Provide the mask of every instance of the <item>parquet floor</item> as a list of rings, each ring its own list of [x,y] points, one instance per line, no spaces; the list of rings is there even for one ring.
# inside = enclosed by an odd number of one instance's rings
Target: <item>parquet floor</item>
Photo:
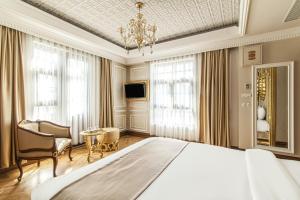
[[[19,173],[18,169],[15,169],[8,172],[0,174],[0,200],[26,200],[30,199],[30,194],[32,189],[39,184],[40,184],[51,178],[52,178],[52,168],[53,166],[51,158],[40,162],[40,167],[37,166],[37,164],[33,164],[23,167],[24,174],[21,182],[19,184],[16,178],[18,177]],[[57,170],[57,176],[69,173],[81,167],[88,165],[87,158],[87,152],[85,146],[73,149],[72,153],[73,161],[69,161],[67,154],[63,155],[59,158]],[[144,139],[144,138],[136,136],[125,135],[120,138],[120,149],[124,148],[128,146]],[[114,153],[113,151],[108,153],[104,153],[104,157]],[[99,160],[95,154],[93,162]]]

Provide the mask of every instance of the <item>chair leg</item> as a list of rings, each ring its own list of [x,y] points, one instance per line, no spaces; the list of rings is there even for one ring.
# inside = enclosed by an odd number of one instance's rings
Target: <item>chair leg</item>
[[[72,148],[72,144],[70,144],[69,151],[69,158],[71,162],[73,158],[71,156]]]
[[[56,171],[58,159],[57,157],[53,157],[52,160],[53,158],[53,177],[56,177]]]
[[[37,166],[40,167],[40,160],[37,161]]]
[[[20,183],[21,180],[23,175],[22,164],[21,165],[22,159],[17,159],[16,162],[18,168],[20,172],[20,174],[18,178],[17,178]]]

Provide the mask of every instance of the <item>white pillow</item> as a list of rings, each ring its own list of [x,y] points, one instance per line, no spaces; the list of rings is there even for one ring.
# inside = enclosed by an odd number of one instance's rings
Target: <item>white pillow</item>
[[[263,106],[258,106],[257,111],[257,118],[261,120],[263,120],[265,118],[266,114],[266,112]]]

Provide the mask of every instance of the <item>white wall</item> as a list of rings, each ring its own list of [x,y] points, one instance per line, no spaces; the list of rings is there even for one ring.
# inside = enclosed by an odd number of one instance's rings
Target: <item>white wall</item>
[[[122,131],[126,130],[126,119],[127,105],[125,95],[124,84],[125,84],[127,80],[127,75],[126,77],[127,72],[127,68],[126,67],[122,65],[117,63],[113,63],[112,72],[112,82],[114,107],[113,112],[114,110],[114,117],[115,127],[118,127]]]
[[[149,134],[150,132],[149,115],[149,101],[128,101],[127,104],[127,128],[129,131],[133,131],[145,133]],[[129,67],[128,70],[127,81],[150,80],[149,64],[150,63],[145,63],[141,64]]]
[[[115,127],[119,127],[121,131],[130,130],[128,131],[140,132],[149,134],[150,130],[149,125],[149,101],[130,101],[126,100],[125,91],[125,86],[124,88],[125,83],[132,81],[145,80],[149,80],[149,67],[148,63],[141,64],[135,66],[127,67],[121,64],[113,63],[112,74],[112,81],[114,104],[114,117]]]

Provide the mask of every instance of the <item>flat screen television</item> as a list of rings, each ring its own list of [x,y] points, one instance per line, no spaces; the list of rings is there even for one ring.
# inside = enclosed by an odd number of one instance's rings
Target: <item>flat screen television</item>
[[[134,82],[125,84],[125,94],[127,99],[147,99],[147,81],[142,81],[144,82]]]

